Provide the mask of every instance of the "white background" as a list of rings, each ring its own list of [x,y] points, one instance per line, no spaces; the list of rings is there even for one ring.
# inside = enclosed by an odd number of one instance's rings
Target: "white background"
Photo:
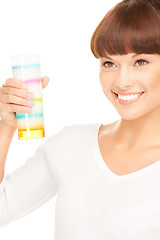
[[[101,20],[110,8],[114,6],[118,1],[114,0],[109,2],[102,0],[95,1],[91,0],[83,0],[79,1],[69,0],[63,0],[59,1],[49,0],[42,1],[34,0],[9,0],[4,0],[0,4],[0,86],[4,83],[6,79],[12,76],[10,56],[20,54],[39,54],[41,62],[41,72],[42,76],[46,75],[50,77],[49,85],[43,91],[43,96],[44,114],[46,137],[42,139],[32,140],[18,140],[18,133],[15,134],[7,158],[5,175],[6,175],[22,165],[29,156],[33,155],[37,146],[45,142],[48,137],[54,134],[61,129],[64,125],[90,123],[101,123],[105,124],[118,120],[119,116],[117,112],[105,96],[101,88],[99,80],[99,60],[94,57],[90,49],[90,40],[93,32]],[[20,240],[36,239],[41,240],[53,240],[54,222],[54,210],[56,197],[30,214],[0,229],[0,239],[5,240],[9,240],[13,239]]]

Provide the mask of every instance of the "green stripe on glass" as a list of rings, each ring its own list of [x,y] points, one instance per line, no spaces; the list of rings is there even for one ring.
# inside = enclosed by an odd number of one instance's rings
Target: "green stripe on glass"
[[[38,67],[41,65],[39,64],[30,64],[26,65],[22,65],[12,66],[12,70],[16,69],[25,68],[29,68]]]
[[[42,98],[34,98],[33,101],[42,101]]]
[[[18,114],[20,113],[16,114],[16,118],[19,119],[28,118],[26,117],[30,118],[34,118],[43,117],[43,113],[37,113],[39,114],[31,113],[25,113],[27,114],[23,113],[25,114]]]

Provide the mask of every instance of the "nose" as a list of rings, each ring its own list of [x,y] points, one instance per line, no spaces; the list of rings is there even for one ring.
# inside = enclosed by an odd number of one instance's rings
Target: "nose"
[[[132,88],[133,82],[134,84],[133,77],[131,75],[130,71],[126,68],[121,68],[118,72],[116,79],[115,84],[117,88],[117,89],[121,90],[125,90],[129,88]]]

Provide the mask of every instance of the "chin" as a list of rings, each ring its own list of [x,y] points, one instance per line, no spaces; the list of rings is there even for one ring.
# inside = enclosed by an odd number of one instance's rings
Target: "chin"
[[[130,121],[133,120],[137,120],[144,117],[146,114],[143,114],[142,116],[142,112],[139,114],[134,113],[132,109],[132,111],[133,112],[129,113],[127,111],[123,114],[119,112],[118,113],[121,118],[121,119]]]

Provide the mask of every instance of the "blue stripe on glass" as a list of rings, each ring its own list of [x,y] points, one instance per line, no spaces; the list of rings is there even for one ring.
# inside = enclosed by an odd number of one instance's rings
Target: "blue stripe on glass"
[[[34,118],[43,117],[43,113],[37,113],[39,114],[32,113],[28,113],[26,114],[16,114],[16,118],[18,119],[22,119],[27,117],[30,118]]]
[[[41,65],[39,64],[29,64],[27,65],[22,65],[12,66],[12,70],[16,69],[25,68],[39,67]]]

